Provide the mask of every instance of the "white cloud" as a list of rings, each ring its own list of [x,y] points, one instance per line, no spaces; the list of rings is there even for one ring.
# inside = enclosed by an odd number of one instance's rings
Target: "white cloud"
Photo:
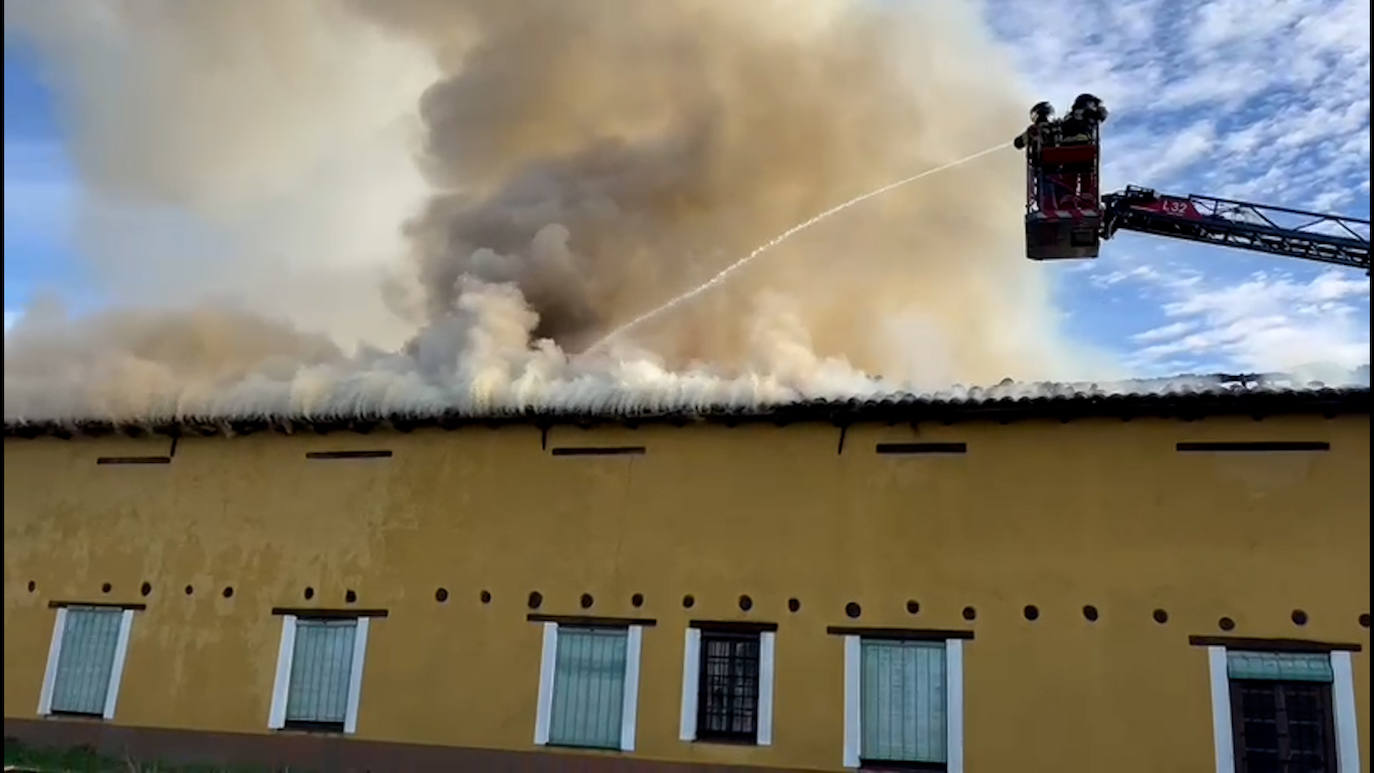
[[[1036,98],[1054,98],[1056,104],[1085,89],[1101,96],[1114,113],[1104,129],[1104,183],[1109,189],[1132,183],[1168,190],[1190,185],[1190,192],[1259,197],[1265,202],[1292,206],[1315,202],[1342,208],[1355,202],[1338,191],[1368,192],[1370,60],[1369,0],[1127,0],[1106,4],[1054,0],[1046,3],[992,0],[984,16],[1010,42]]]
[[[1195,328],[1197,323],[1191,322],[1176,322],[1157,327],[1132,335],[1131,339],[1139,343],[1148,343],[1175,338]]]
[[[1090,282],[1099,289],[1105,289],[1130,279],[1155,280],[1159,278],[1158,272],[1153,268],[1147,265],[1139,265],[1127,270],[1117,270],[1102,274],[1094,274],[1089,277]]]
[[[1160,306],[1165,317],[1174,321],[1130,336],[1140,347],[1130,353],[1129,359],[1134,368],[1157,372],[1185,355],[1194,362],[1208,362],[1244,370],[1298,370],[1320,363],[1351,369],[1369,363],[1370,353],[1368,318],[1369,277],[1334,268],[1303,280],[1286,271],[1258,272],[1238,283],[1222,283],[1196,273],[1172,274],[1127,274],[1162,292],[1168,299]]]

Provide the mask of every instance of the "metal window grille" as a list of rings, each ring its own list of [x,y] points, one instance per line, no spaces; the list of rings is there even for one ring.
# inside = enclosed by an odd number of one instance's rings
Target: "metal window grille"
[[[902,763],[903,767],[945,770],[947,738],[945,648],[944,642],[881,640],[868,639],[861,643],[860,724],[860,761],[885,764]]]
[[[357,623],[354,619],[332,620],[305,620],[297,620],[285,716],[286,726],[342,731],[346,717]]]
[[[704,740],[756,741],[759,695],[760,638],[758,633],[715,632],[703,630],[701,636],[698,700],[697,737]]]
[[[123,612],[116,608],[85,608],[72,606],[66,610],[66,617],[53,687],[51,707],[52,712],[103,716]]]
[[[557,745],[614,749],[620,749],[627,654],[627,630],[559,626],[556,646],[555,669],[548,742]]]
[[[1337,769],[1330,685],[1322,682],[1234,679],[1230,683],[1234,741],[1238,773],[1334,773]]]

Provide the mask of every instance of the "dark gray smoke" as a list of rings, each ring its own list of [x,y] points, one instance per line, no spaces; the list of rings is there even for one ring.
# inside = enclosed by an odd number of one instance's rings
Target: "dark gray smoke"
[[[71,122],[76,162],[98,203],[155,202],[190,222],[211,223],[232,249],[209,257],[162,243],[147,251],[124,220],[87,219],[87,249],[134,279],[110,285],[123,302],[148,305],[147,286],[186,288],[192,299],[210,282],[221,299],[346,341],[379,341],[384,349],[319,357],[312,338],[277,325],[215,324],[274,344],[151,346],[112,320],[22,322],[6,353],[6,417],[147,412],[369,412],[444,405],[478,411],[497,405],[671,405],[717,400],[738,404],[997,380],[1083,375],[1090,366],[1058,336],[1045,275],[1020,257],[1021,160],[1009,150],[900,190],[824,222],[594,360],[568,359],[605,332],[698,283],[787,227],[856,194],[987,147],[1019,130],[1026,99],[1007,86],[1014,75],[967,3],[625,1],[565,2],[167,0],[66,4],[31,0],[6,5],[6,22],[41,42]],[[159,316],[168,338],[206,326],[207,307],[195,325]],[[215,364],[224,349],[236,352],[233,368]]]

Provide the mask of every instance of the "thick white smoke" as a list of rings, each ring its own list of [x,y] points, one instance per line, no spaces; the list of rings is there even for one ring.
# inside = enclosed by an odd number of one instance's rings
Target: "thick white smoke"
[[[795,223],[854,195],[1002,141],[1019,130],[1027,99],[1006,86],[1015,76],[966,3],[782,2],[470,2],[114,0],[77,4],[23,0],[6,5],[6,24],[40,43],[72,131],[71,148],[87,190],[83,242],[120,309],[84,319],[30,312],[6,338],[5,419],[297,414],[316,415],[500,411],[536,407],[607,411],[746,405],[1018,378],[1065,378],[1100,370],[1059,336],[1044,273],[1020,257],[1021,160],[1010,149],[874,200],[799,235],[703,296],[588,357],[571,357],[607,331],[691,287]]]

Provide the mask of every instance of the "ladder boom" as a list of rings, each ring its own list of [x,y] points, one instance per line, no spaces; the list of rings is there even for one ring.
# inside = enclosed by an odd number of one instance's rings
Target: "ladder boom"
[[[1119,229],[1369,270],[1369,220],[1199,195],[1183,197],[1156,194],[1153,190],[1129,186],[1125,191],[1103,196],[1102,238],[1111,238]]]

